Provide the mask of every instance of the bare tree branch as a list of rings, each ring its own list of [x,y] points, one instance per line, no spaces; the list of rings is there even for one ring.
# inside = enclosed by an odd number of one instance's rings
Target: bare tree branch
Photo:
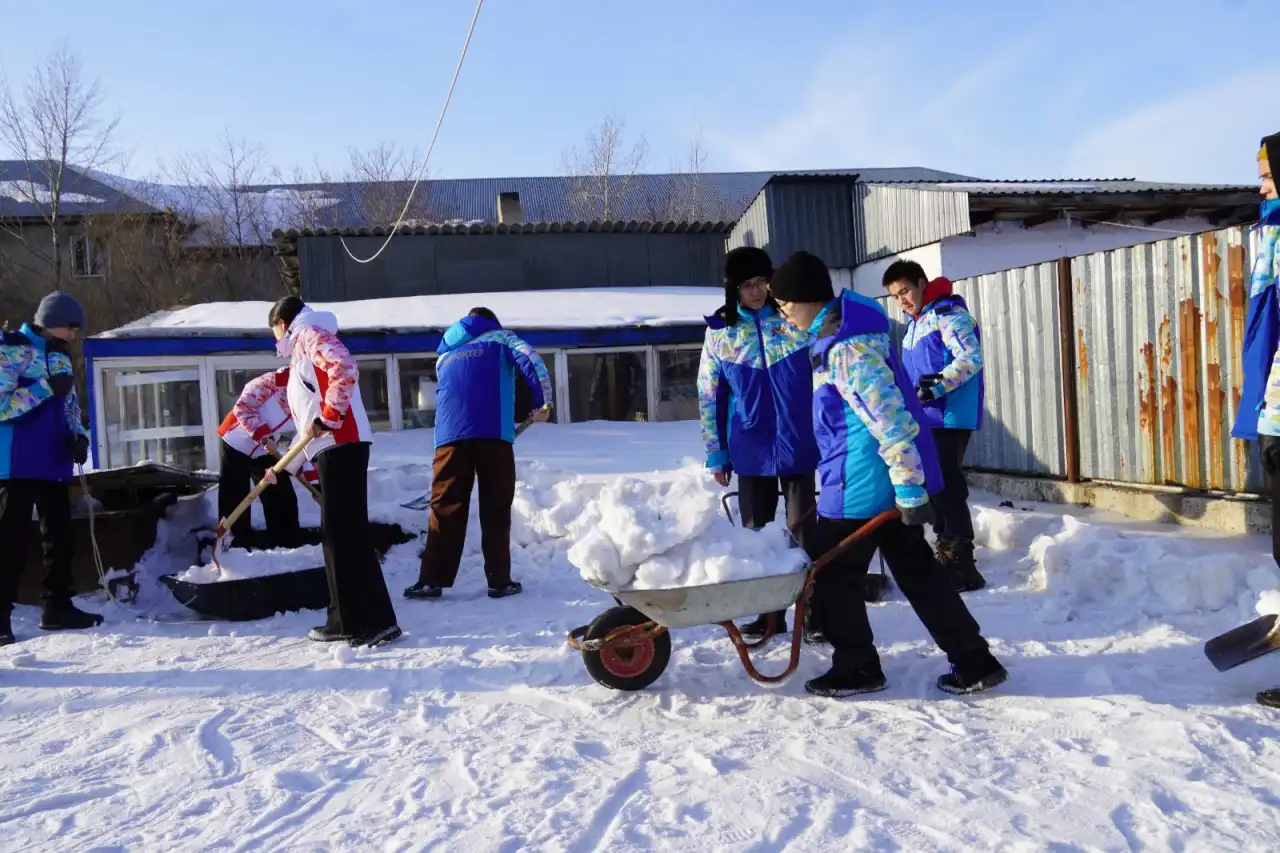
[[[625,120],[609,115],[588,133],[581,148],[571,147],[563,153],[563,170],[569,178],[575,218],[586,220],[612,220],[622,217],[628,199],[633,195],[648,155],[648,140],[642,135],[627,149],[624,136]]]

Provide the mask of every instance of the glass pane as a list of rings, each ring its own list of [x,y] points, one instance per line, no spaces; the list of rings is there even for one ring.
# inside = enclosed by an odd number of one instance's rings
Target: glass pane
[[[542,357],[550,378],[552,390],[552,396],[550,402],[553,407],[550,419],[550,423],[559,423],[559,414],[556,407],[557,401],[555,351],[549,351],[537,350],[538,354]]]
[[[421,358],[404,358],[398,360],[401,390],[403,428],[408,429],[429,428],[434,427],[437,379],[435,369],[435,357],[423,357]]]
[[[103,370],[103,389],[107,451],[105,463],[108,467],[129,466],[148,459],[192,470],[202,469],[205,465],[204,442],[200,437],[142,438],[133,434],[139,430],[182,427],[203,428],[200,395],[200,383],[197,379],[119,386],[116,381],[123,377],[134,377],[163,372],[173,368],[161,368],[157,370]]]
[[[375,361],[359,361],[359,385],[361,397],[372,429],[376,431],[386,431],[391,429],[387,371],[384,359]]]
[[[246,385],[252,380],[276,368],[270,365],[259,368],[218,369],[215,373],[215,387],[219,419],[225,417],[231,410]]]
[[[128,467],[149,460],[193,471],[203,470],[206,466],[204,439],[200,437],[184,437],[123,442],[116,438],[113,442],[109,430],[108,445],[108,467]]]
[[[701,350],[658,351],[659,382],[656,421],[695,420],[699,417],[696,383]]]
[[[645,360],[644,352],[618,352],[614,353],[568,354],[570,413],[571,421],[601,420],[618,421],[630,420],[648,421]]]

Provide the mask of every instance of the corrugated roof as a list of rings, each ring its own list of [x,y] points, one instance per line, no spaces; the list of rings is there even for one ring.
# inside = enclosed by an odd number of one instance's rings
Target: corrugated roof
[[[100,180],[93,174],[68,166],[64,171],[60,199],[60,215],[74,217],[100,214],[159,213],[160,209],[135,196]],[[51,200],[50,182],[43,164],[38,162],[0,160],[0,218],[38,218],[47,214]]]
[[[973,196],[1062,195],[1101,194],[1164,193],[1256,192],[1257,187],[1250,185],[1215,184],[1195,184],[1145,181],[1125,178],[1121,179],[1076,179],[977,181],[965,181],[894,183],[902,187],[925,190],[963,191]]]
[[[441,224],[402,226],[397,230],[399,235],[460,235],[559,233],[724,233],[732,226],[726,222],[698,222],[597,221],[593,222],[546,222],[503,224],[485,223]],[[389,227],[366,228],[314,228],[275,230],[272,235],[276,240],[315,236],[359,237],[364,236],[385,236],[393,230]]]

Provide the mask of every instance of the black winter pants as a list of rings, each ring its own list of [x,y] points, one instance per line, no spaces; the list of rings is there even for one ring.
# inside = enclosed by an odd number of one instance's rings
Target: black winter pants
[[[29,528],[33,506],[38,514],[45,571],[43,599],[48,604],[59,604],[71,601],[73,586],[71,565],[73,536],[70,498],[67,484],[61,482],[19,479],[15,480],[0,480],[0,548],[4,549],[0,562],[0,612],[9,613],[16,599],[26,557]]]
[[[988,655],[990,650],[975,621],[944,570],[932,554],[921,527],[908,527],[896,519],[881,526],[820,572],[815,583],[816,606],[824,633],[833,648],[833,669],[842,673],[880,665],[863,595],[862,581],[878,548],[892,576],[934,641],[944,651],[952,664],[962,667]],[[865,524],[866,519],[818,519],[809,553],[815,559]]]
[[[974,531],[968,502],[969,490],[962,467],[965,454],[972,432],[968,430],[948,429],[932,429],[932,434],[937,451],[943,480],[943,490],[932,497],[936,518],[933,528],[940,549],[947,550],[953,553],[971,553],[973,548]]]
[[[788,526],[794,529],[810,512],[816,505],[816,472],[780,477],[738,475],[738,502],[742,525],[747,529],[758,530],[775,520],[780,493],[784,501]],[[794,533],[800,547],[807,547],[815,519],[811,517]],[[785,618],[786,610],[776,612],[775,625],[781,626]],[[817,626],[816,614],[810,614],[809,624],[812,629]]]
[[[1262,435],[1259,440],[1259,448],[1264,469],[1269,479],[1271,502],[1273,558],[1280,567],[1280,439]]]
[[[326,630],[361,637],[369,636],[396,625],[396,618],[378,558],[369,538],[367,478],[370,449],[369,443],[346,443],[324,450],[315,459],[321,486],[321,532],[330,600]]]
[[[260,481],[266,470],[279,461],[278,457],[269,455],[253,458],[222,441],[219,475],[218,500],[219,518],[226,518],[250,492],[253,484]],[[276,548],[294,548],[302,546],[298,501],[291,477],[282,476],[275,485],[266,487],[260,495],[267,532]],[[230,529],[233,541],[238,538],[245,542],[251,532],[251,511],[245,511]]]

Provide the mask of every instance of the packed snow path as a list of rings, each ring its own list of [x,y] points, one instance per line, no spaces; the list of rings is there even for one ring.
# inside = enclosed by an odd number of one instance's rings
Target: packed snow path
[[[516,569],[526,595],[491,602],[475,557],[465,561],[459,585],[440,602],[404,602],[398,592],[416,578],[416,545],[394,549],[385,566],[406,639],[374,652],[318,646],[301,638],[317,614],[295,614],[250,624],[138,621],[103,603],[109,624],[94,633],[49,636],[35,630],[36,610],[20,607],[14,625],[25,641],[0,651],[1,849],[32,851],[457,851],[804,850],[1001,851],[1271,850],[1280,840],[1280,714],[1252,704],[1255,690],[1280,683],[1280,655],[1217,675],[1199,652],[1203,639],[1249,618],[1258,594],[1276,582],[1267,540],[1194,535],[1174,528],[1123,524],[1079,510],[1002,508],[983,495],[978,519],[988,590],[965,596],[1012,673],[1009,683],[983,698],[944,698],[932,684],[945,665],[898,594],[871,610],[891,689],[860,701],[821,700],[805,696],[801,682],[825,669],[829,651],[806,649],[798,677],[773,691],[749,681],[719,628],[675,632],[672,665],[652,689],[631,695],[595,686],[563,637],[611,605],[560,558]],[[696,424],[540,427],[521,440],[519,455],[588,474],[670,472],[696,451]],[[374,451],[377,464],[419,463],[403,434]],[[776,641],[760,667],[767,672],[785,668],[785,650]],[[160,619],[183,620],[181,609],[161,607]]]

